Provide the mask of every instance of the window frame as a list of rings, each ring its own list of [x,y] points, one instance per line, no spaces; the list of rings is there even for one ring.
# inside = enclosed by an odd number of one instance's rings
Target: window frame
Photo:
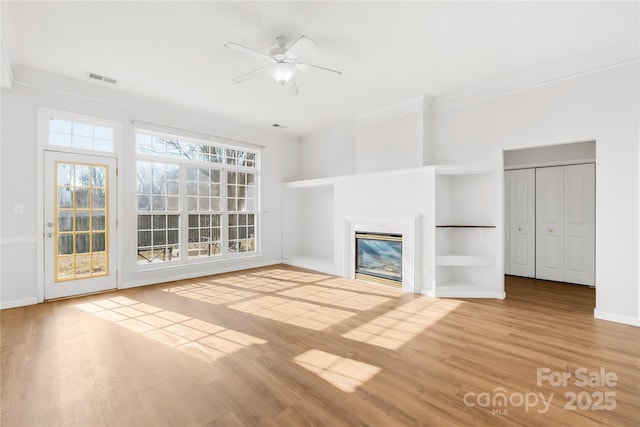
[[[134,191],[134,202],[136,217],[136,249],[135,270],[149,270],[161,268],[171,268],[184,265],[214,263],[245,258],[261,256],[260,197],[260,162],[261,150],[240,145],[233,145],[212,140],[206,140],[147,129],[143,127],[134,127],[133,132],[134,138],[135,166],[136,176],[138,169],[138,162],[179,164],[179,203],[178,210],[153,211],[153,204],[150,211],[139,211],[138,206],[138,189]],[[137,254],[138,247],[138,217],[145,214],[179,215],[179,256],[166,261],[141,263]],[[188,166],[220,170],[220,210],[192,211],[188,210],[187,197],[187,186],[189,182],[187,175]],[[188,159],[183,157],[139,152],[138,147],[138,135],[144,135],[174,140],[191,144],[204,145],[223,148],[224,153],[222,162],[218,162]],[[220,253],[216,255],[205,255],[189,257],[189,215],[215,215],[220,214]],[[253,210],[239,211],[229,211],[227,204],[228,188],[227,175],[229,171],[254,174],[255,180],[255,205]],[[254,214],[254,250],[243,252],[233,252],[229,250],[229,217],[234,214]],[[233,150],[251,153],[255,156],[254,166],[243,166],[226,164],[226,156],[227,150]],[[133,185],[137,187],[138,181],[137,175]]]

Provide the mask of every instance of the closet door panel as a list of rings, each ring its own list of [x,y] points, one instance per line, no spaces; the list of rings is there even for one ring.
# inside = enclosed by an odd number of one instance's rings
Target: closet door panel
[[[509,270],[510,274],[527,277],[535,277],[535,169],[530,169],[509,171],[509,205],[510,219],[509,234],[510,238],[509,247]]]
[[[564,190],[564,167],[536,168],[536,278],[547,280],[564,281]]]
[[[565,265],[564,270],[564,281],[572,283],[594,286],[595,280],[595,165],[591,164],[565,166],[564,175],[564,223],[565,227],[564,236],[565,243],[564,254]]]

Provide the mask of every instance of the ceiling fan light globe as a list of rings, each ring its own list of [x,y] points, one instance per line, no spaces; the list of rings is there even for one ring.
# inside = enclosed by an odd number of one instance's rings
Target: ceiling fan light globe
[[[296,72],[296,68],[294,64],[280,63],[276,63],[270,67],[268,71],[272,78],[277,82],[283,85],[289,81],[295,76]]]

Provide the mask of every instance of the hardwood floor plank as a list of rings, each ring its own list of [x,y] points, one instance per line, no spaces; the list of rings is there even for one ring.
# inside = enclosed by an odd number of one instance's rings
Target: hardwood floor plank
[[[636,426],[640,417],[640,328],[593,319],[595,291],[590,288],[507,276],[506,282],[507,299],[438,299],[404,293],[399,290],[282,265],[260,268],[64,300],[0,311],[0,423],[4,426],[349,426],[457,426]],[[602,368],[617,376],[616,385],[577,386],[577,368],[596,375]],[[554,375],[570,375],[565,385],[538,378],[540,368]],[[616,408],[592,410],[591,405],[607,392]],[[573,392],[577,397],[575,410],[567,409]]]

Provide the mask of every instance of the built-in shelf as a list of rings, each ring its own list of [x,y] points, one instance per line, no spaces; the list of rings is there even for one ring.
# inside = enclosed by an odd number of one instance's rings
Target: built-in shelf
[[[453,254],[436,255],[436,266],[495,266],[495,257],[493,256],[470,255],[464,254]]]
[[[435,221],[433,225],[435,229],[433,245],[433,276],[432,287],[426,294],[435,297],[468,298],[504,298],[504,289],[497,263],[497,256],[500,239],[496,232],[497,212],[491,200],[487,198],[498,181],[494,168],[479,166],[444,165],[435,167],[434,192]]]

